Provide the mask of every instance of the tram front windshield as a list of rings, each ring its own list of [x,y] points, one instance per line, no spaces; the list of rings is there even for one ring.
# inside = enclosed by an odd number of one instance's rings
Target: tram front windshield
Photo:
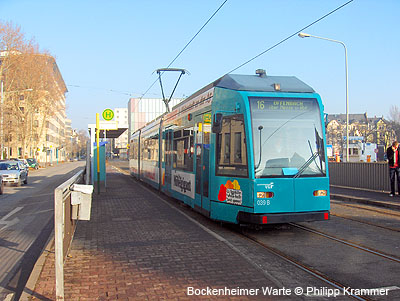
[[[289,177],[293,178],[302,177],[324,176],[326,173],[323,134],[320,111],[317,99],[249,97],[251,110],[254,152],[254,169],[256,178],[280,177]]]

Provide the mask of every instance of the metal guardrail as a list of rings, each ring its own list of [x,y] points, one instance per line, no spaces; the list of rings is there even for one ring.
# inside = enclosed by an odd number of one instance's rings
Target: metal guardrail
[[[72,219],[71,192],[71,185],[79,183],[83,183],[85,171],[85,168],[77,173],[71,178],[56,188],[54,192],[55,200],[54,206],[55,214],[55,257],[56,291],[56,300],[64,300],[64,262],[69,250],[70,246],[76,227],[77,221]]]
[[[330,184],[340,186],[360,188],[383,191],[390,191],[389,170],[387,162],[370,163],[360,162],[342,162],[338,163],[334,162],[329,162],[329,168]]]

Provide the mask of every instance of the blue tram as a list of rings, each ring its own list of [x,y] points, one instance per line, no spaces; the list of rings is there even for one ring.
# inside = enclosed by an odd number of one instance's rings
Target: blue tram
[[[328,168],[327,164],[323,107],[320,97],[313,89],[295,77],[266,76],[264,71],[256,75],[225,75],[197,92],[174,107],[171,112],[165,114],[133,133],[130,140],[130,157],[129,162],[131,175],[168,195],[180,200],[210,218],[216,220],[242,224],[267,224],[306,221],[327,220],[329,216],[330,205]]]

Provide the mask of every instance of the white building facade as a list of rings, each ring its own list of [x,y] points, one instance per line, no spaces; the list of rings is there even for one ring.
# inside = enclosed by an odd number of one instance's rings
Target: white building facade
[[[161,115],[166,112],[166,107],[162,99],[158,98],[131,98],[128,103],[128,120],[129,136],[134,132],[143,126],[147,123],[155,119]],[[181,98],[172,98],[169,104],[170,110],[172,108],[183,100],[185,100]]]

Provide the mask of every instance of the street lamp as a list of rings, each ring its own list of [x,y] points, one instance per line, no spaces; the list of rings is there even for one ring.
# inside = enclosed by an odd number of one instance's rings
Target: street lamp
[[[4,129],[3,125],[4,115],[4,94],[7,93],[23,92],[28,91],[32,91],[34,90],[30,88],[28,89],[18,90],[14,91],[10,91],[4,92],[4,84],[3,79],[0,79],[0,103],[1,108],[0,125],[1,131],[0,135],[1,143],[0,149],[1,153],[0,158],[3,159],[4,159]]]
[[[347,54],[347,50],[346,46],[343,42],[336,40],[326,38],[312,35],[306,33],[300,32],[298,35],[299,37],[304,38],[311,37],[315,38],[329,41],[341,44],[344,48],[345,52],[345,62],[346,82],[346,162],[349,162],[349,111],[348,90],[348,67]]]

